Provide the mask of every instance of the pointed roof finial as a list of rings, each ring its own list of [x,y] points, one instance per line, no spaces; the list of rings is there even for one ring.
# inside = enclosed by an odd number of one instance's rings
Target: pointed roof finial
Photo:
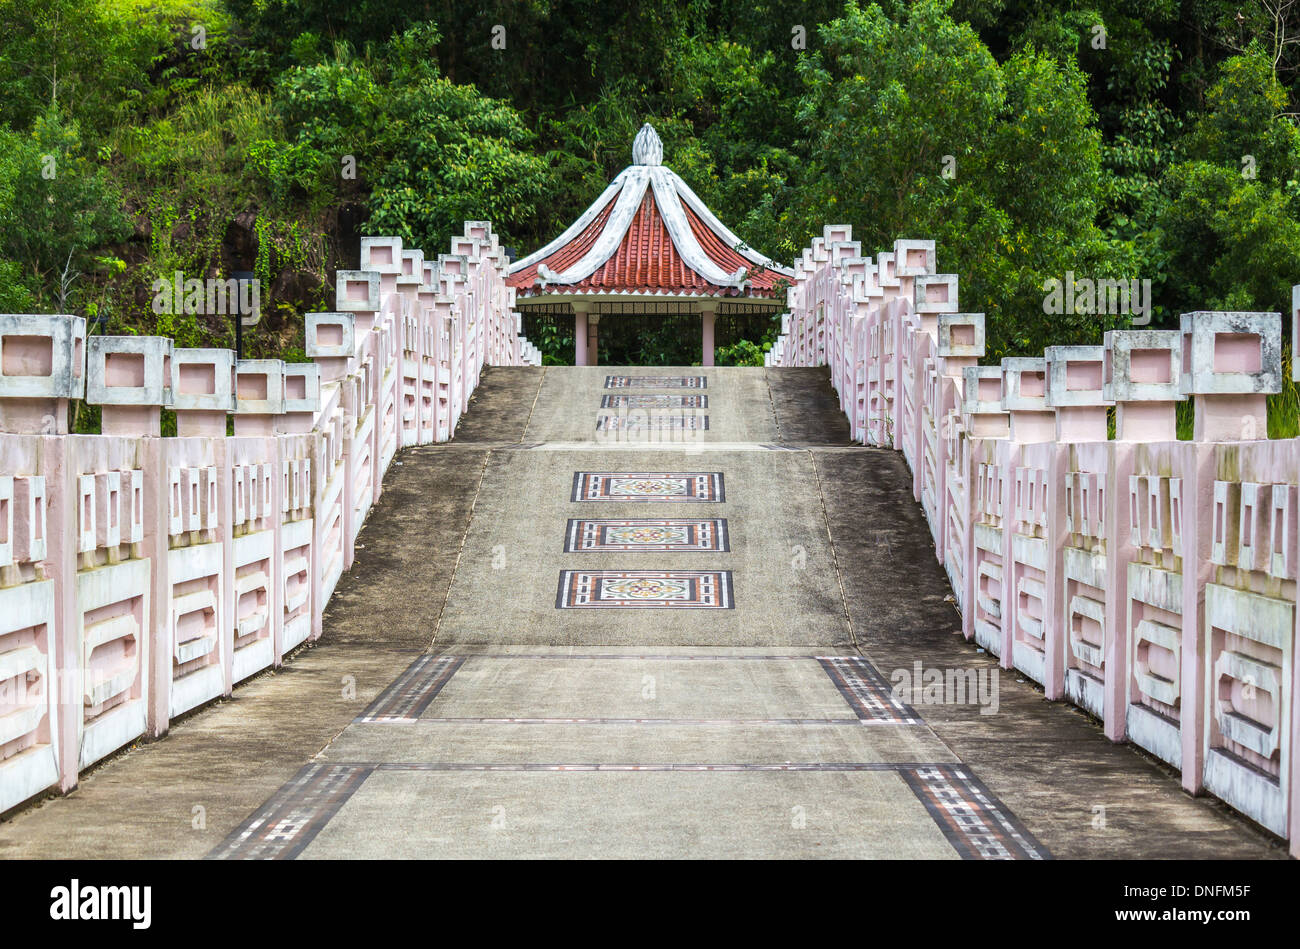
[[[663,151],[662,143],[656,131],[649,123],[645,123],[641,128],[635,138],[633,145],[632,156],[633,164],[640,165],[662,165]]]

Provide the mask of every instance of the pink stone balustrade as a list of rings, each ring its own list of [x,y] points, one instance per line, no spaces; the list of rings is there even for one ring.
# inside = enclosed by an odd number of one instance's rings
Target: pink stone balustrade
[[[903,453],[939,559],[950,579],[965,638],[1041,685],[1047,698],[1072,703],[1092,714],[1111,741],[1135,743],[1178,770],[1187,792],[1213,794],[1290,843],[1291,853],[1300,857],[1300,667],[1296,666],[1300,439],[1268,440],[1266,396],[1281,389],[1281,313],[1197,312],[1182,315],[1178,329],[1107,331],[1103,346],[1052,346],[1039,358],[1006,358],[997,366],[984,366],[984,315],[959,313],[957,276],[936,273],[934,242],[901,240],[873,260],[862,255],[847,226],[829,226],[796,261],[780,336],[765,359],[768,366],[827,366],[854,440]],[[1176,440],[1176,406],[1194,396],[1194,439]],[[1300,338],[1300,285],[1291,298],[1293,339]]]
[[[338,273],[335,312],[308,314],[305,324],[307,363],[236,359],[230,351],[178,348],[162,337],[87,337],[84,319],[63,315],[0,315],[0,814],[50,789],[71,790],[83,769],[135,740],[163,736],[175,718],[224,695],[258,671],[280,665],[296,647],[320,636],[323,612],[340,578],[353,562],[356,535],[382,490],[382,476],[399,447],[449,441],[484,365],[540,364],[539,352],[520,336],[513,292],[505,287],[506,257],[488,222],[470,222],[436,263],[394,238],[364,238],[359,271]],[[103,435],[67,434],[68,405],[79,398],[102,407]],[[178,436],[159,438],[162,408],[176,412]]]

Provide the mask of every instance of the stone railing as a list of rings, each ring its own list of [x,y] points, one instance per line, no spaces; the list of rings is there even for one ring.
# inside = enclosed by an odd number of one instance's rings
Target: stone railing
[[[173,718],[219,697],[321,632],[322,613],[341,575],[352,564],[356,534],[381,491],[383,473],[399,448],[451,439],[484,365],[538,364],[538,352],[521,338],[503,250],[487,222],[468,222],[447,253],[432,261],[393,238],[363,238],[359,270],[337,273],[336,312],[308,314],[305,329],[308,364],[236,359],[229,350],[175,348],[168,337],[87,337],[82,318],[60,315],[0,315],[0,813],[50,788],[72,789],[81,770],[138,738],[163,736]],[[69,400],[102,405],[101,435],[67,434]],[[160,438],[160,409],[176,414],[177,437]]]
[[[936,274],[933,242],[901,241],[874,259],[863,257],[847,226],[832,226],[802,254],[770,366],[827,366],[856,441],[901,451],[957,602],[965,637],[1042,685],[1049,699],[1069,701],[1097,716],[1109,739],[1135,743],[1180,771],[1187,792],[1210,792],[1300,849],[1300,677],[1296,662],[1300,439],[1267,440],[1266,395],[1281,389],[1281,313],[1221,312],[1183,313],[1179,330],[1107,331],[1103,346],[1057,346],[1034,358],[1008,358],[984,367],[984,314],[958,312],[957,276]],[[1176,440],[1175,404],[1194,395],[1194,438]],[[1292,299],[1294,338],[1300,338],[1300,291]],[[1108,437],[1108,409],[1115,407],[1115,437]]]

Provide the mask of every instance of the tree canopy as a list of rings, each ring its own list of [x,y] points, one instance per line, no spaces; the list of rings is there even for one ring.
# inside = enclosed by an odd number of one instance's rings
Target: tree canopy
[[[268,286],[251,354],[301,359],[301,313],[327,305],[335,268],[354,266],[358,235],[389,232],[436,252],[467,218],[488,219],[519,254],[531,252],[573,220],[628,161],[634,132],[648,120],[661,132],[667,161],[749,244],[788,261],[827,223],[850,223],[869,254],[900,237],[936,239],[940,269],[960,274],[962,308],[988,313],[990,356],[1038,352],[1046,343],[1091,342],[1125,318],[1045,313],[1045,282],[1067,275],[1151,280],[1155,325],[1168,325],[1184,310],[1216,307],[1285,310],[1300,273],[1300,5],[1267,0],[1164,0],[1138,5],[1112,0],[650,0],[635,5],[566,0],[0,0],[0,306],[86,313],[112,332],[167,332],[192,345],[229,345],[230,326],[200,317],[161,320],[148,306],[151,280],[178,270],[198,276],[254,269]]]

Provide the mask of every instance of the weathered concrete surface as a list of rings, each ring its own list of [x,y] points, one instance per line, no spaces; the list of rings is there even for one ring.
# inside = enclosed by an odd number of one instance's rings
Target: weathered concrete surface
[[[322,643],[388,644],[418,651],[425,649],[432,641],[460,551],[489,452],[482,450],[450,450],[434,446],[406,449],[397,458],[384,482],[384,489],[358,538],[357,558],[326,609]]]
[[[844,647],[849,639],[811,458],[807,453],[760,451],[625,451],[494,451],[487,465],[472,524],[439,631],[439,642],[476,643],[721,645],[799,644]],[[557,582],[562,569],[587,568],[683,570],[724,568],[733,571],[735,610],[689,610],[667,615],[659,610],[556,610]],[[617,518],[694,516],[726,518],[730,529],[730,553],[564,553],[564,535],[569,517]],[[570,499],[575,471],[721,471],[725,477],[725,502],[703,504],[574,503]]]
[[[852,445],[848,420],[840,410],[836,394],[830,385],[830,372],[828,367],[808,368],[764,369],[764,375],[768,385],[780,441],[784,443],[818,445]]]
[[[550,442],[555,443],[596,442],[610,447],[622,443],[678,443],[686,446],[729,442],[768,443],[777,441],[778,431],[764,374],[753,369],[730,367],[703,369],[699,367],[595,367],[565,367],[562,371],[548,370],[524,440],[530,443]],[[647,410],[601,408],[602,398],[607,395],[635,395],[652,393],[659,394],[707,396],[707,408],[691,409],[654,410],[654,414],[707,417],[709,427],[680,432],[665,430],[622,431],[598,432],[597,419],[600,415],[648,414]],[[706,376],[706,387],[686,389],[604,388],[607,377],[612,375],[689,377]]]
[[[232,698],[204,707],[175,725],[163,740],[133,746],[84,775],[80,786],[64,798],[49,798],[0,824],[0,858],[119,858],[202,857],[325,746],[431,642],[468,522],[486,452],[421,448],[402,452],[384,480],[384,493],[358,537],[357,561],[341,579],[326,614],[322,640],[297,652],[280,670],[257,676],[237,688]],[[511,434],[481,424],[484,438],[504,438]]]
[[[726,858],[954,859],[955,853],[896,774],[886,772],[815,775],[804,773],[457,773],[375,773],[306,850],[305,858],[425,858],[442,855],[487,858],[579,858],[597,856],[613,859]],[[790,817],[794,808],[802,808],[802,827]]]
[[[916,705],[920,721],[863,724],[815,657],[866,654],[884,677],[913,665],[994,671],[993,663],[955,635],[958,620],[899,457],[870,449],[741,450],[730,443],[667,448],[530,448],[529,415],[567,438],[597,413],[588,380],[555,386],[555,399],[578,398],[577,405],[552,406],[539,379],[563,373],[491,370],[480,389],[501,421],[463,427],[451,447],[403,451],[363,532],[356,565],[342,581],[320,644],[177,725],[167,738],[118,756],[87,776],[79,790],[0,823],[0,857],[201,857],[282,798],[320,819],[296,853],[302,857],[959,857],[909,781],[919,767],[963,765],[1056,857],[1281,857],[1285,851],[1220,805],[1184,796],[1175,782],[1137,753],[1109,743],[1085,717],[1003,672],[995,715],[972,704]],[[637,465],[652,470],[722,470],[727,478],[727,503],[694,506],[691,515],[729,518],[731,554],[561,554],[567,516],[673,516],[681,508],[574,505],[567,499],[573,470],[626,470]],[[656,611],[597,611],[575,619],[554,607],[556,572],[563,566],[620,566],[636,562],[734,570],[738,609],[647,621]],[[782,440],[834,439],[836,407],[805,374],[752,371],[771,395],[769,421],[800,416],[802,427],[780,425]],[[412,664],[460,661],[428,703],[386,719],[367,707]],[[294,795],[306,766],[358,771],[357,785],[328,808]],[[796,413],[800,390],[819,410]],[[746,378],[730,390],[750,398]]]
[[[1128,746],[1110,743],[1085,713],[1065,703],[1047,702],[1041,691],[1016,671],[1000,671],[997,712],[984,715],[976,703],[916,706],[936,735],[993,790],[1058,858],[1285,858],[1285,847],[1216,800],[1188,797],[1168,771]],[[925,669],[976,669],[987,675],[998,675],[996,660],[962,639],[957,608],[944,598],[951,592],[934,552],[920,506],[912,500],[910,476],[900,455],[891,451],[864,449],[852,452],[817,452],[817,463],[827,489],[825,500],[836,555],[842,570],[847,605],[857,642],[887,679],[897,670],[914,671],[919,660]]]
[[[526,367],[490,367],[485,370],[469,402],[466,413],[458,423],[453,441],[457,443],[480,441],[518,442],[522,439],[547,368]]]

